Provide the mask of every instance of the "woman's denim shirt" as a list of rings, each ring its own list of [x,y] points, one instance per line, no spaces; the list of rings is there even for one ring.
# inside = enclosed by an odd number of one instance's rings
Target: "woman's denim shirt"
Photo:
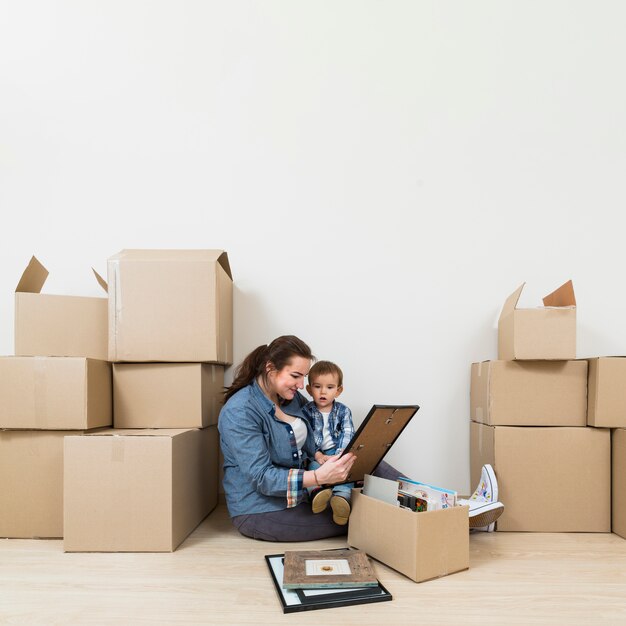
[[[230,517],[241,515],[274,511],[296,506],[303,500],[305,492],[302,485],[306,463],[315,453],[314,435],[309,422],[301,409],[308,402],[299,392],[291,401],[280,406],[281,410],[288,415],[302,418],[307,427],[307,437],[299,457],[292,425],[275,418],[275,406],[260,389],[259,384],[255,381],[234,394],[220,411],[218,426],[222,451],[224,458],[224,475],[223,484]]]

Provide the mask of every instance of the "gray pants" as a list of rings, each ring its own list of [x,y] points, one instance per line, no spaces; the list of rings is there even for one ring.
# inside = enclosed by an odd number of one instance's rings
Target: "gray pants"
[[[309,541],[347,534],[347,525],[342,526],[335,524],[332,520],[332,513],[330,509],[316,515],[312,514],[310,503],[304,502],[295,507],[271,512],[242,515],[231,518],[233,523],[240,533],[254,539],[279,542]],[[382,460],[372,474],[391,480],[395,480],[403,474]]]

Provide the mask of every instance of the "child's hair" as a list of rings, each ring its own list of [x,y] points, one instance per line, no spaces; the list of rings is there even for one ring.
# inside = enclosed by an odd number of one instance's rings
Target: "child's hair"
[[[339,387],[343,386],[343,374],[341,368],[333,362],[327,361],[317,361],[311,368],[308,375],[309,383],[313,383],[318,376],[329,374],[333,375],[337,377],[338,385]]]
[[[239,390],[248,385],[260,375],[264,381],[267,381],[266,363],[271,363],[274,369],[281,370],[291,361],[293,357],[299,356],[309,360],[314,358],[308,345],[297,337],[292,335],[277,337],[268,345],[263,345],[258,347],[246,357],[236,370],[233,383],[224,393],[225,402]]]

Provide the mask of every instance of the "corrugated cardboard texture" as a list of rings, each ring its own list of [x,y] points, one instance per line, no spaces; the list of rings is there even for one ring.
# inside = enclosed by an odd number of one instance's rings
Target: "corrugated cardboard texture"
[[[0,537],[25,538],[59,538],[63,536],[63,446],[65,434],[78,435],[78,431],[0,431]]]
[[[552,294],[553,298],[549,301],[560,302],[571,301],[572,305],[550,308],[519,309],[515,308],[523,287],[518,288],[505,302],[498,324],[498,360],[572,360],[576,358],[576,312],[573,288],[567,283]]]
[[[49,272],[33,255],[16,288],[15,301],[15,354],[19,356],[80,356],[103,360],[107,360],[107,337],[108,331],[106,298],[83,297],[40,294]]]
[[[226,252],[213,250],[126,250],[108,259],[109,306],[109,360],[133,362],[207,362],[232,363],[232,280]]]
[[[589,383],[587,423],[591,426],[621,428],[626,428],[626,357],[602,357],[589,360]]]
[[[218,470],[218,433],[216,425],[200,431],[191,431],[187,434],[173,439],[173,472],[172,485],[173,511],[172,534],[174,548],[184,541],[190,533],[217,505]],[[196,432],[201,432],[201,436],[197,436]]]
[[[60,430],[69,429],[86,429],[112,425],[112,397],[111,368],[108,362],[76,357],[0,357],[0,428]]]
[[[108,304],[106,298],[66,296],[31,293],[15,293],[15,354],[22,356],[82,356],[96,359],[107,360],[107,334],[108,330],[107,311]]]
[[[395,569],[418,583],[469,568],[469,532],[467,507],[458,507],[441,511],[414,513],[364,495],[356,488],[352,493],[352,510],[349,527],[348,544],[364,551],[370,556]]]
[[[65,461],[64,478],[65,498],[64,515],[65,533],[64,550],[69,551],[172,551],[215,506],[217,489],[217,428],[212,427],[202,430],[111,430],[82,438],[68,437],[65,441]]]
[[[612,531],[617,534],[626,539],[626,430],[622,429],[615,429],[612,434]]]
[[[563,426],[585,426],[587,407],[587,361],[490,361],[472,364],[470,399],[472,421],[494,425]]]
[[[478,483],[481,461],[489,462],[492,458],[499,485],[499,498],[506,508],[496,524],[499,531],[564,532],[610,532],[610,431],[605,429],[560,427],[550,428],[491,426],[472,423],[471,450],[472,485]]]
[[[113,364],[114,421],[116,428],[189,428],[204,427],[217,424],[218,415],[222,405],[224,385],[224,367],[216,364],[184,363],[144,363],[142,364]]]
[[[16,288],[15,292],[40,293],[49,274],[48,270],[41,264],[37,258],[33,255],[30,260],[28,265],[24,271]]]
[[[495,465],[495,447],[494,442],[495,428],[487,427],[472,421],[470,427],[470,478],[472,490],[478,484],[480,479],[482,466],[489,463],[493,468]]]

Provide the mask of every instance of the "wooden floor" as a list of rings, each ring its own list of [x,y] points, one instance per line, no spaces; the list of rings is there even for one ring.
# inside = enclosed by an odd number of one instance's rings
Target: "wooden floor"
[[[60,540],[0,540],[0,624],[280,624],[284,623],[381,625],[386,624],[626,624],[626,541],[612,534],[553,534],[479,533],[470,535],[470,570],[418,585],[376,561],[377,575],[395,598],[391,602],[283,615],[262,556],[300,547],[307,549],[345,546],[345,540],[335,539],[305,544],[275,544],[246,539],[232,528],[224,506],[220,505],[173,554],[65,554]]]

